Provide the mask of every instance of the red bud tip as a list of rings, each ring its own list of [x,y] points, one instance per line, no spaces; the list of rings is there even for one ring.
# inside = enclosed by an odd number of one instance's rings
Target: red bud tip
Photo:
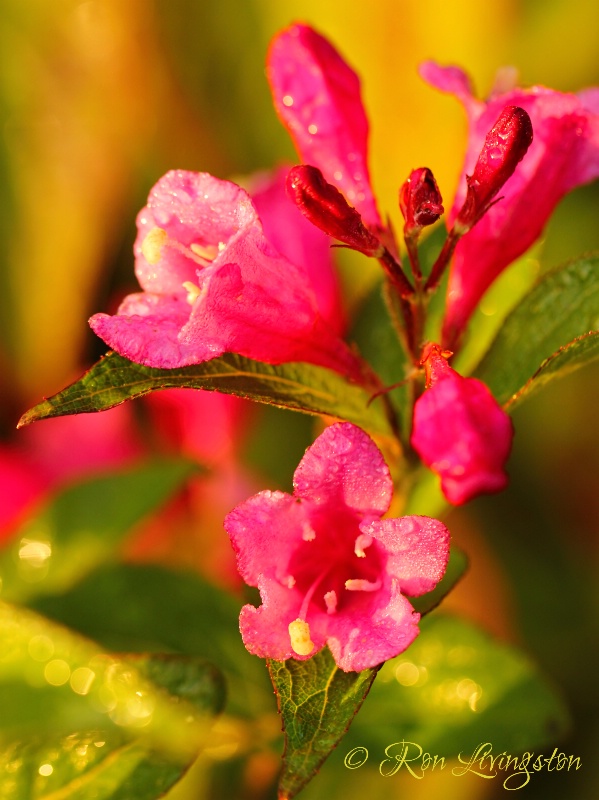
[[[437,221],[444,211],[441,194],[431,170],[427,168],[420,168],[412,171],[409,177],[400,189],[399,198],[400,208],[405,220],[404,233],[408,235],[417,233],[424,227],[432,224]]]
[[[495,124],[488,133],[472,175],[467,177],[468,186],[466,199],[456,219],[456,227],[462,234],[468,231],[486,212],[492,204],[492,200],[511,176],[526,153],[533,139],[532,123],[528,114],[524,109],[516,106],[506,106]]]
[[[349,205],[337,188],[326,181],[318,168],[307,165],[299,165],[291,169],[287,176],[286,187],[287,193],[305,217],[327,234],[354,249],[368,256],[381,257],[384,249],[379,240],[365,226],[359,213]]]

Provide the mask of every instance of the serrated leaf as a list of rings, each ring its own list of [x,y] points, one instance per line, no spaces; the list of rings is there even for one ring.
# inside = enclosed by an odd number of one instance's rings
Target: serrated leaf
[[[282,718],[285,737],[285,751],[283,757],[283,767],[279,783],[279,800],[291,800],[314,775],[345,733],[368,692],[377,673],[377,669],[371,669],[360,672],[344,672],[337,667],[327,647],[307,661],[288,660],[284,662],[268,660],[268,667],[276,694],[280,714]]]
[[[0,577],[3,599],[11,601],[21,601],[36,595],[64,590],[96,566],[110,559],[116,547],[136,523],[160,507],[198,467],[181,459],[153,463],[119,473],[87,479],[63,489],[49,499],[43,507],[16,532],[11,541],[0,553]]]
[[[495,753],[506,751],[514,754],[552,744],[566,731],[569,721],[563,702],[527,656],[515,648],[497,641],[467,621],[442,614],[433,614],[422,621],[420,635],[404,653],[384,665],[345,742],[349,752],[354,746],[366,747],[373,763],[379,765],[384,758],[386,747],[402,740],[419,745],[426,752],[448,758],[456,757],[460,753],[471,754],[481,742],[491,742]],[[410,751],[410,757],[418,753],[415,745]]]
[[[105,410],[128,400],[145,395],[152,391],[170,388],[188,388],[224,392],[255,401],[312,414],[326,415],[350,421],[375,434],[390,435],[390,430],[381,399],[370,403],[371,395],[364,389],[331,370],[306,363],[290,363],[274,366],[232,354],[228,354],[201,364],[178,369],[156,369],[133,363],[113,352],[109,352],[78,380],[57,394],[45,400],[24,414],[20,421],[19,427],[49,417]]]
[[[500,403],[514,406],[517,401],[513,400],[553,355],[557,359],[549,371],[544,372],[544,382],[566,373],[573,367],[575,359],[579,366],[589,358],[596,358],[596,351],[590,342],[580,346],[573,344],[581,338],[599,329],[599,256],[593,255],[572,262],[544,276],[507,318],[487,353],[475,371],[474,375],[486,383]],[[568,356],[558,356],[563,346],[575,348]],[[519,400],[529,395],[529,390],[524,390]]]
[[[468,558],[460,549],[452,545],[450,549],[450,556],[446,571],[442,579],[433,590],[419,597],[409,598],[409,601],[416,611],[423,615],[427,614],[434,609],[459,581],[468,567]]]
[[[189,763],[203,745],[213,716],[223,707],[224,695],[222,679],[217,669],[203,659],[181,656],[147,656],[143,658],[108,654],[96,644],[26,609],[0,602],[0,638],[3,656],[0,662],[0,743],[25,742],[34,737],[40,745],[77,732],[102,731],[121,740],[136,740],[180,763]]]

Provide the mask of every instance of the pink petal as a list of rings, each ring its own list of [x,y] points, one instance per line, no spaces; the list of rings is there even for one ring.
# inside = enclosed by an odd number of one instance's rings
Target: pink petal
[[[305,219],[294,203],[288,199],[285,189],[285,183],[288,170],[282,167],[273,175],[254,182],[251,192],[252,199],[260,217],[266,237],[283,256],[295,265],[302,267],[308,277],[308,281],[313,290],[320,315],[337,334],[344,330],[345,323],[341,300],[340,284],[333,264],[330,238]]]
[[[270,47],[267,63],[267,71],[276,110],[290,133],[303,162],[318,167],[329,182],[337,186],[345,195],[350,204],[358,210],[367,225],[382,227],[370,185],[367,162],[368,123],[361,100],[359,78],[325,38],[306,25],[295,24],[275,36]]]
[[[400,518],[379,520],[361,524],[360,529],[380,542],[390,555],[387,564],[387,572],[397,579],[401,592],[408,596],[417,596],[432,590],[446,571],[449,554],[449,530],[438,520],[421,516],[409,516]]]
[[[295,593],[273,581],[260,581],[259,587],[263,603],[258,609],[248,604],[242,608],[240,616],[240,630],[244,644],[250,652],[263,658],[272,658],[278,660],[285,660],[292,657],[299,660],[310,658],[324,646],[325,642],[323,635],[319,633],[316,626],[310,624],[310,637],[316,647],[309,656],[300,656],[292,650],[288,627],[298,616],[302,599]]]
[[[157,368],[172,368],[208,360],[222,354],[223,350],[208,343],[194,342],[190,343],[182,339],[180,334],[189,319],[191,308],[183,295],[162,296],[145,293],[130,295],[123,301],[116,316],[101,313],[94,315],[89,321],[91,328],[115,351],[134,362]]]
[[[294,475],[295,494],[303,498],[308,499],[318,505],[327,505],[333,508],[348,508],[365,515],[379,516],[388,510],[392,495],[392,483],[389,470],[379,450],[370,437],[359,428],[349,423],[337,423],[327,428],[306,452]]]
[[[203,246],[217,246],[221,243],[226,244],[236,235],[250,226],[259,224],[256,212],[248,194],[234,183],[218,179],[206,173],[198,173],[178,170],[169,172],[158,181],[149,194],[148,203],[137,216],[138,234],[134,247],[136,260],[135,269],[140,285],[146,292],[163,294],[180,293],[182,284],[186,281],[196,282],[197,264],[175,249],[164,246],[159,263],[149,263],[143,252],[143,244],[149,232],[155,228],[162,228],[171,239],[188,247],[192,244]]]
[[[404,651],[419,634],[418,625],[420,615],[414,611],[408,600],[401,595],[398,584],[394,581],[387,598],[388,592],[382,592],[367,596],[372,600],[343,614],[333,614],[328,617],[327,642],[338,667],[345,671],[359,671],[376,666]],[[380,602],[383,596],[386,602]]]
[[[587,90],[579,95],[559,93],[543,87],[516,89],[500,94],[495,94],[485,103],[473,100],[467,91],[465,78],[457,78],[452,69],[433,66],[424,71],[426,78],[440,89],[454,93],[465,106],[470,126],[468,146],[462,175],[449,220],[451,224],[463,202],[466,191],[466,175],[471,174],[486,136],[506,105],[522,107],[531,117],[534,136],[533,141],[525,157],[500,192],[502,197],[459,243],[456,249],[449,279],[446,317],[444,321],[444,344],[453,346],[485,291],[505,267],[525,252],[539,236],[558,202],[567,192],[599,176],[599,105],[597,90]]]
[[[506,486],[508,480],[504,467],[510,451],[513,434],[511,421],[484,384],[473,378],[464,378],[451,369],[449,374],[442,377],[421,396],[415,404],[413,429],[411,443],[426,465],[440,475],[442,490],[449,501],[457,505],[464,503],[481,493],[501,491]]]
[[[224,526],[230,538],[237,555],[239,571],[246,583],[255,586],[266,578],[270,579],[278,585],[292,585],[287,591],[295,595],[291,590],[293,583],[288,580],[290,576],[289,563],[297,547],[304,541],[303,535],[309,522],[308,510],[302,502],[288,494],[280,492],[263,491],[252,497],[229,513],[224,520]]]
[[[177,288],[172,294],[147,292],[128,296],[113,317],[98,313],[89,321],[92,328],[117,352],[135,362],[158,368],[172,368],[201,363],[229,352],[272,364],[294,361],[303,361],[328,367],[357,380],[361,379],[361,361],[319,314],[315,295],[307,273],[281,256],[265,237],[248,194],[234,185],[202,174],[170,172],[150,197],[157,209],[152,220],[167,227],[157,229],[144,222],[158,238],[137,243],[140,282],[145,285]]]

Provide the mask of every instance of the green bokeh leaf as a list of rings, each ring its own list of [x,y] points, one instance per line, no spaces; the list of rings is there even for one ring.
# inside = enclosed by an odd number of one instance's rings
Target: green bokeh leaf
[[[0,636],[3,656],[0,662],[0,739],[12,738],[32,728],[40,736],[76,730],[99,729],[119,731],[129,735],[138,735],[169,753],[195,751],[205,732],[205,725],[197,711],[211,717],[221,708],[224,696],[220,674],[203,659],[169,656],[117,656],[108,654],[99,645],[29,610],[1,602],[0,607]]]
[[[377,673],[377,669],[365,670],[359,673],[342,671],[336,665],[327,647],[306,662],[290,659],[285,662],[267,661],[283,722],[285,738],[285,752],[283,758],[283,768],[279,783],[279,800],[288,800],[296,795],[313,776],[344,734],[367,694]]]
[[[63,594],[36,598],[34,602],[35,609],[113,650],[141,651],[148,650],[164,650],[203,657],[218,665],[228,679],[228,712],[243,717],[256,716],[266,711],[274,713],[274,703],[263,660],[249,654],[242,643],[238,623],[241,600],[203,580],[197,573],[146,565],[110,564],[98,569]]]
[[[305,363],[290,363],[274,366],[235,355],[229,354],[198,365],[172,370],[150,368],[133,363],[113,352],[109,352],[78,380],[57,394],[45,400],[24,414],[18,425],[22,426],[41,419],[77,413],[101,411],[156,390],[171,388],[191,388],[228,393],[256,401],[311,414],[323,414],[350,421],[375,434],[389,435],[390,431],[381,399],[369,404],[370,396],[366,390],[328,369]]]
[[[345,742],[348,751],[355,746],[367,747],[372,762],[378,765],[385,757],[385,747],[403,740],[416,743],[429,753],[449,758],[472,753],[481,742],[491,742],[495,753],[507,752],[516,753],[550,745],[563,735],[568,725],[568,715],[561,700],[526,656],[514,648],[494,640],[469,622],[442,614],[433,614],[422,621],[420,635],[407,651],[384,665]]]
[[[599,256],[591,255],[569,263],[546,275],[539,282],[507,318],[487,353],[475,371],[474,375],[486,383],[500,403],[513,407],[519,400],[524,399],[537,384],[528,382],[535,376],[542,379],[539,386],[598,356],[594,340],[580,339],[599,327]]]
[[[30,597],[63,590],[78,580],[94,567],[110,559],[116,547],[136,523],[162,506],[198,466],[181,459],[151,463],[125,472],[87,479],[64,489],[57,494],[17,531],[10,544],[0,552],[0,576],[3,600],[22,601]]]

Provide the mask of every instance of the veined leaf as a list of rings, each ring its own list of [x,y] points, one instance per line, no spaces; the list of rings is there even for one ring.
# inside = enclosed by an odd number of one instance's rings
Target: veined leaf
[[[269,660],[268,665],[284,727],[285,741],[285,751],[283,757],[283,768],[279,783],[279,800],[291,800],[313,776],[344,734],[368,692],[377,673],[377,668],[358,672],[344,672],[337,667],[329,650],[325,648],[308,661],[288,660],[284,662]]]
[[[76,382],[26,412],[19,422],[19,427],[48,417],[105,410],[128,400],[145,395],[152,391],[170,388],[188,388],[223,392],[260,402],[307,413],[326,415],[353,422],[371,433],[386,435],[391,433],[381,398],[369,404],[371,397],[368,391],[331,370],[306,363],[290,363],[274,366],[232,354],[228,354],[201,364],[177,369],[157,369],[136,364],[113,352],[109,352]]]
[[[487,353],[473,374],[487,384],[499,402],[510,408],[529,395],[533,389],[597,357],[597,348],[593,334],[599,330],[599,256],[593,255],[572,262],[544,276],[507,318]]]
[[[564,377],[585,365],[599,358],[599,331],[592,331],[575,339],[562,347],[543,362],[532,377],[504,404],[505,409],[510,411],[533,393],[557,377]]]

